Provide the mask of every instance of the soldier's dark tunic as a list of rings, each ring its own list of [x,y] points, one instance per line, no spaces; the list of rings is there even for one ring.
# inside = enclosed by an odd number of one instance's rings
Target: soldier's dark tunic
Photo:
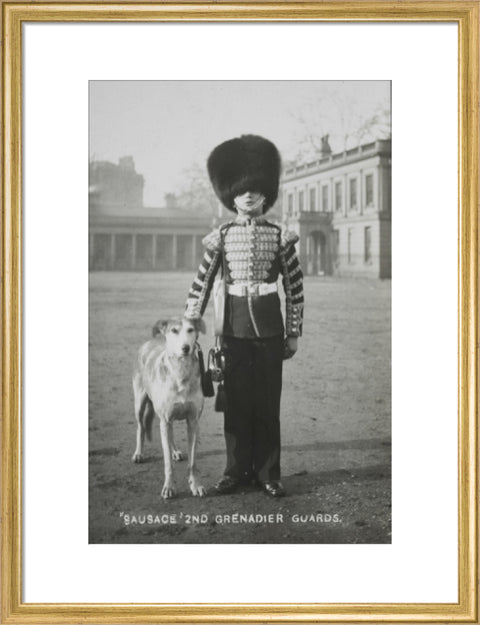
[[[186,317],[200,317],[204,313],[217,271],[225,266],[226,294],[223,345],[226,359],[225,384],[226,403],[225,416],[225,433],[227,452],[227,463],[225,474],[238,479],[250,479],[254,477],[262,481],[278,480],[280,476],[280,401],[285,336],[301,337],[303,313],[303,277],[293,244],[299,239],[295,233],[285,232],[262,217],[251,218],[238,216],[236,220],[223,225],[205,238],[206,251],[188,295]],[[284,289],[286,306],[285,325],[283,321],[277,283],[281,275]]]

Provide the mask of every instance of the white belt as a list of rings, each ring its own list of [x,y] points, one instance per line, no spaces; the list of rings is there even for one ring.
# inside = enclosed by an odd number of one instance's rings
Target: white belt
[[[240,296],[244,297],[248,295],[261,296],[276,292],[277,292],[277,283],[255,283],[250,285],[246,284],[237,284],[227,285],[227,293],[231,295]]]

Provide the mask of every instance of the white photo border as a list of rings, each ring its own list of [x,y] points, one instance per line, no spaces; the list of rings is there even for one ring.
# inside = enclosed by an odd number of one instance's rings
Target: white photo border
[[[226,602],[357,602],[362,599],[371,602],[453,602],[457,594],[457,556],[456,327],[456,230],[457,180],[457,29],[455,25],[275,24],[220,24],[78,25],[36,24],[24,27],[25,65],[25,202],[24,206],[26,311],[25,320],[25,468],[25,597],[26,601],[93,602],[101,600],[139,602],[155,601],[160,577],[163,598],[181,602],[185,591],[177,584],[189,552],[204,562],[205,571],[192,590],[192,600],[212,602],[220,595]],[[302,64],[302,79],[391,77],[393,97],[393,410],[393,534],[392,545],[242,545],[205,545],[107,546],[85,545],[87,497],[86,478],[87,441],[86,437],[88,317],[86,313],[88,223],[86,210],[88,117],[86,108],[88,80],[138,74],[144,79],[182,78],[255,79],[294,75],[296,59],[288,49],[282,54],[281,43],[287,38],[303,59],[322,58],[338,41],[346,41],[358,51],[354,60],[346,53],[319,70],[316,62]],[[69,395],[77,389],[77,401],[67,427],[77,444],[58,449],[40,462],[38,442],[44,428],[34,415],[42,393],[43,381],[34,375],[55,332],[64,337],[72,322],[72,304],[76,331],[71,339],[79,369],[59,376],[58,407],[68,404]],[[261,558],[271,562],[271,572],[259,587],[243,585],[251,561]],[[276,52],[277,66],[257,59],[253,48],[246,54],[240,45],[243,37],[262,42]],[[154,575],[152,570],[137,588],[124,573],[138,565],[145,573],[159,559],[169,564]],[[186,39],[198,53],[171,60],[160,68],[156,59],[165,58],[169,49],[186,46]],[[434,242],[428,241],[429,259],[422,254],[432,223],[431,204],[443,215]],[[55,584],[42,573],[47,551],[52,562],[56,537],[59,545]],[[299,569],[287,592],[282,583],[283,561],[299,561]],[[438,351],[437,336],[442,333],[442,357],[429,364],[435,375],[426,380],[424,359]],[[69,561],[75,562],[74,571],[91,571],[82,584],[71,584],[74,570],[65,576]],[[49,497],[43,487],[59,462],[71,469],[57,473]],[[399,56],[377,53],[407,40],[410,47]],[[44,158],[56,173],[54,190],[45,178]],[[232,53],[218,58],[213,70],[208,61],[229,42]],[[76,239],[62,238],[65,210]],[[40,311],[28,304],[48,294],[49,306]],[[50,411],[50,420],[61,428],[64,410]],[[442,70],[424,79],[434,57]],[[237,562],[225,585],[220,571],[228,570],[230,560]],[[39,518],[28,513],[43,506],[51,512]],[[88,39],[90,50],[81,55],[74,48]],[[47,240],[56,241],[44,250],[42,228],[48,228]],[[436,448],[426,450],[433,429],[436,433]],[[437,102],[438,122],[427,95]],[[441,397],[431,396],[440,384],[444,391]],[[69,521],[64,528],[60,520],[67,509]],[[392,576],[402,571],[399,583],[391,584]],[[100,58],[106,42],[111,54]],[[430,50],[424,63],[420,51]],[[407,379],[410,393],[402,392]],[[428,514],[435,508],[435,523]],[[443,183],[433,188],[437,176]],[[57,492],[66,493],[58,503]],[[414,349],[421,358],[411,358]],[[132,46],[125,51],[127,37]],[[59,267],[56,258],[66,259]],[[53,153],[46,151],[49,140]]]

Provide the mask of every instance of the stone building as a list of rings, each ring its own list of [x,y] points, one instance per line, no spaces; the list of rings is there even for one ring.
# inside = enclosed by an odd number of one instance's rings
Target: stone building
[[[343,152],[332,154],[327,137],[322,139],[322,153],[317,160],[285,168],[282,180],[282,203],[284,223],[297,232],[300,238],[298,249],[301,263],[306,275],[328,275],[391,278],[391,140],[379,140]]]
[[[90,207],[107,207],[129,209],[135,209],[143,206],[144,177],[136,172],[133,157],[126,156],[119,159],[118,165],[107,161],[92,161],[89,165],[89,191]]]
[[[202,239],[212,227],[212,216],[182,209],[176,206],[175,195],[166,195],[166,206],[159,208],[148,208],[143,206],[143,176],[136,174],[132,157],[123,157],[117,165],[109,162],[90,162],[89,199],[89,270],[195,270],[203,257]]]

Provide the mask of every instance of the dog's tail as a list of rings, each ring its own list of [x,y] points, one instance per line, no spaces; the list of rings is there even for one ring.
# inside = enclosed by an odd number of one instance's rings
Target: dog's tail
[[[153,405],[149,397],[145,396],[144,405],[143,409],[141,413],[141,418],[142,424],[145,430],[145,434],[148,441],[152,441],[152,428],[154,417],[154,410]]]

